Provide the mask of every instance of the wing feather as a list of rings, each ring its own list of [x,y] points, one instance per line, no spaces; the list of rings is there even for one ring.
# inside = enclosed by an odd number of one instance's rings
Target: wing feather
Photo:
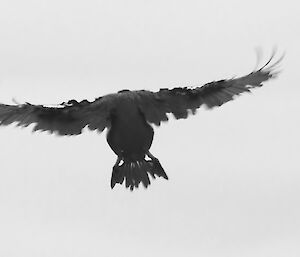
[[[92,102],[85,100],[81,102],[77,102],[76,100],[72,100],[63,103],[55,107],[48,107],[40,105],[35,105],[28,103],[25,104],[11,105],[0,104],[0,125],[8,125],[14,123],[18,126],[25,127],[29,126],[31,124],[35,124],[33,130],[34,131],[48,131],[51,133],[56,133],[59,135],[77,135],[82,133],[82,129],[87,126],[90,130],[97,130],[101,132],[111,124],[109,120],[111,111],[113,107],[115,98],[112,94],[107,96],[101,97]]]
[[[161,89],[157,92],[151,92],[142,90],[135,93],[138,95],[138,103],[140,108],[148,122],[160,125],[161,121],[167,121],[166,113],[172,113],[176,119],[187,118],[190,109],[192,114],[195,114],[197,109],[202,106],[205,106],[209,109],[222,105],[227,102],[232,100],[241,94],[247,92],[251,92],[251,89],[262,86],[264,82],[276,77],[278,73],[276,70],[283,57],[282,55],[278,60],[271,64],[275,53],[273,53],[269,60],[260,68],[244,76],[225,80],[214,81],[207,83],[200,87],[191,88],[181,87],[170,89]]]

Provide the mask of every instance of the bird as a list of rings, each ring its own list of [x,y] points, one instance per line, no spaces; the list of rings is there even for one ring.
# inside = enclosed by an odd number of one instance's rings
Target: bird
[[[18,126],[25,127],[34,124],[33,131],[46,131],[61,136],[80,135],[85,128],[102,132],[107,129],[106,139],[109,146],[117,156],[117,160],[113,166],[110,187],[114,188],[116,184],[123,185],[131,190],[138,188],[141,183],[146,188],[151,184],[149,176],[153,178],[162,177],[168,181],[168,177],[158,158],[153,155],[150,151],[154,135],[153,125],[160,126],[162,122],[168,121],[168,115],[172,114],[176,119],[185,119],[191,115],[196,114],[197,109],[203,106],[210,110],[234,99],[244,92],[249,92],[254,88],[261,87],[263,83],[276,77],[280,73],[277,69],[279,64],[283,60],[283,55],[274,62],[275,51],[262,67],[257,67],[251,72],[244,76],[212,81],[201,86],[189,87],[162,88],[155,92],[146,90],[130,90],[126,89],[99,97],[93,101],[83,100],[79,102],[73,99],[54,106],[36,105],[27,102],[23,104],[17,103],[11,105],[0,103],[0,126],[5,126],[14,123]]]

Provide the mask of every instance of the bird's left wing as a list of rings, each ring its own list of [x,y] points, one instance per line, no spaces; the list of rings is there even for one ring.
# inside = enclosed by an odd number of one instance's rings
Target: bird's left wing
[[[76,135],[81,134],[83,128],[87,126],[90,130],[97,130],[101,132],[108,126],[111,124],[109,119],[111,111],[114,105],[114,95],[107,95],[102,97],[101,97],[92,102],[85,100],[78,102],[75,100],[68,101],[54,107],[48,107],[40,105],[35,105],[28,103],[24,104],[10,105],[0,104],[0,126],[7,125],[15,123],[19,126],[26,127],[31,124],[35,124],[33,130],[34,131],[48,131],[51,133],[56,133],[59,135]]]
[[[283,56],[272,64],[271,63],[272,59],[273,61],[274,53],[267,63],[262,67],[252,72],[245,76],[226,80],[213,81],[200,87],[192,88],[186,88],[161,89],[157,92],[152,92],[143,90],[139,91],[136,91],[136,98],[140,109],[147,121],[159,126],[162,121],[168,121],[167,113],[172,113],[176,119],[188,118],[189,110],[192,114],[196,114],[196,109],[202,106],[205,106],[210,109],[211,108],[222,105],[227,102],[233,100],[237,96],[245,92],[250,92],[251,89],[262,86],[262,83],[277,76],[276,70],[277,66],[283,58]]]

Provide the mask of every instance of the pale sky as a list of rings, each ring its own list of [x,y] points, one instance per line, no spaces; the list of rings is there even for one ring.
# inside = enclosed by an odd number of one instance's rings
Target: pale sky
[[[22,129],[12,126],[0,128],[1,154],[0,185],[0,257],[42,257],[151,256],[263,257],[300,256],[300,168],[299,159],[300,139],[299,135],[300,117],[298,76],[300,64],[300,7],[297,1],[242,1],[238,0],[218,1],[130,0],[90,1],[66,0],[1,0],[0,8],[0,103],[12,104],[12,97],[21,103],[54,104],[74,98],[78,100],[94,98],[126,88],[156,90],[162,87],[198,86],[210,81],[242,75],[252,71],[256,63],[255,49],[260,47],[264,54],[261,63],[267,60],[274,46],[278,48],[278,55],[287,52],[281,66],[282,72],[277,79],[267,82],[265,86],[211,111],[199,110],[198,114],[186,120],[172,120],[156,129],[151,152],[159,158],[170,180],[156,179],[146,191],[143,187],[133,192],[118,184],[112,191],[110,187],[111,170],[116,158],[106,142],[106,135],[88,131],[77,137],[59,137],[45,133],[32,134],[30,128]]]

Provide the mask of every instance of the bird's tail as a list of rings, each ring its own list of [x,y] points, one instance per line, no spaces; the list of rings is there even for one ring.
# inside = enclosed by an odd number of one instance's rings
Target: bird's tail
[[[111,188],[115,188],[114,187],[116,183],[122,184],[125,181],[126,188],[130,187],[130,191],[134,189],[134,187],[138,188],[139,184],[142,183],[146,189],[150,184],[150,180],[148,174],[150,174],[155,180],[155,176],[162,177],[168,180],[168,177],[160,163],[157,158],[151,158],[151,160],[144,160],[146,159],[136,161],[124,160],[123,161],[122,165],[114,165],[111,180]]]

